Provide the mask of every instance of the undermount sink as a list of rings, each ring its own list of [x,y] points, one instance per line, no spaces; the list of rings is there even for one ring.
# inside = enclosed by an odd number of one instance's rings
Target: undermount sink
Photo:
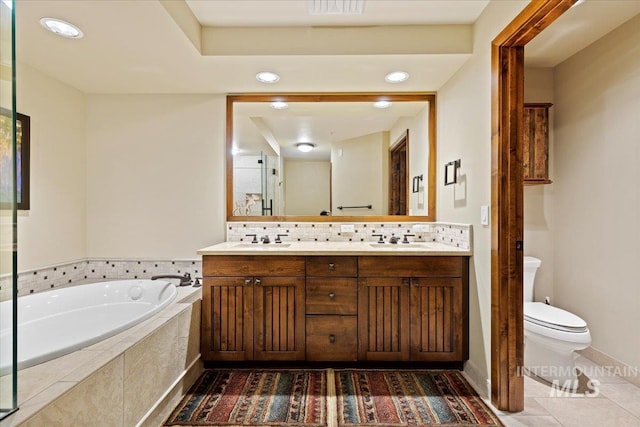
[[[272,243],[268,244],[258,243],[239,243],[233,246],[239,248],[267,249],[286,248],[292,245],[290,244],[292,243]]]
[[[429,247],[428,244],[424,243],[415,243],[411,242],[413,243],[399,243],[395,244],[385,243],[370,243],[370,246],[376,248],[383,248],[396,249],[401,248],[399,249],[406,248],[425,248]]]

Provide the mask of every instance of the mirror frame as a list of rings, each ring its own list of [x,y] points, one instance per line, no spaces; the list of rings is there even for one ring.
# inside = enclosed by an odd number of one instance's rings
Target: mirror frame
[[[436,94],[432,92],[382,93],[357,93],[345,92],[343,93],[267,93],[245,94],[227,94],[226,115],[226,197],[227,221],[232,222],[376,222],[434,222],[436,218],[436,121]],[[281,216],[233,216],[233,156],[232,152],[233,140],[233,122],[234,104],[244,102],[272,102],[277,101],[296,102],[374,102],[384,100],[393,102],[424,101],[430,103],[428,132],[429,136],[429,142],[428,177],[426,185],[428,190],[428,216],[393,215],[345,216],[295,215]]]

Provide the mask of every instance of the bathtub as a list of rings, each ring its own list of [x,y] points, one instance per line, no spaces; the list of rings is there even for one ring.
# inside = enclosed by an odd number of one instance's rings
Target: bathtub
[[[18,370],[33,366],[91,345],[125,330],[157,313],[174,300],[177,293],[176,286],[169,282],[158,280],[119,280],[82,285],[34,294],[18,298]],[[11,360],[11,331],[3,328],[0,332],[0,375],[7,373]],[[12,312],[11,301],[4,301],[0,309],[2,327],[6,328],[10,323]]]

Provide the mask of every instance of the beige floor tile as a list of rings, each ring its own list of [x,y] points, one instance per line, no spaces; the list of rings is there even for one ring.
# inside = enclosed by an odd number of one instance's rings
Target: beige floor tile
[[[632,384],[627,383],[625,384],[602,384],[598,387],[601,394],[619,405],[634,415],[640,418],[640,388]]]
[[[626,383],[627,381],[623,378],[611,372],[609,368],[603,367],[582,356],[578,356],[576,360],[576,367],[580,369],[588,378],[599,381],[601,383]]]
[[[562,424],[561,424],[551,416],[524,416],[516,415],[514,416],[510,416],[500,419],[506,427],[562,427]]]
[[[605,398],[593,398],[583,397],[581,398],[536,398],[535,400],[565,427],[586,427],[590,426],[605,427],[640,427],[640,419],[636,417],[615,403]]]

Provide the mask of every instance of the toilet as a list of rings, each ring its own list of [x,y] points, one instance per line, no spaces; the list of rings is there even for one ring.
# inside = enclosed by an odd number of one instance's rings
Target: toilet
[[[541,264],[541,260],[530,256],[524,256],[524,328],[525,346],[524,365],[532,373],[552,383],[562,386],[568,381],[577,381],[574,357],[574,351],[587,348],[591,343],[591,337],[585,321],[574,314],[556,307],[540,302],[533,302],[533,295],[535,275]]]

